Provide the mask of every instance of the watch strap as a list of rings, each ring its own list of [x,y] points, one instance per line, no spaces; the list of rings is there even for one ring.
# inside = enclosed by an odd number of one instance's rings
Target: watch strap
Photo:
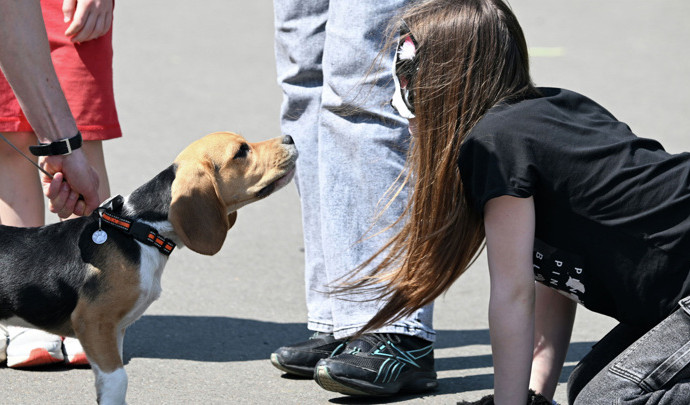
[[[67,155],[71,153],[82,146],[82,134],[78,131],[76,135],[68,139],[64,139],[50,143],[41,143],[37,145],[28,146],[30,151],[34,156],[46,156]]]

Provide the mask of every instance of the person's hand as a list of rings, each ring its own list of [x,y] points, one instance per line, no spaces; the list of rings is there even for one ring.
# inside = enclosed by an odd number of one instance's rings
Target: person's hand
[[[113,16],[113,0],[64,0],[62,8],[65,22],[71,22],[64,34],[74,43],[78,43],[83,42],[97,38],[107,33],[111,27]]]
[[[78,149],[67,155],[39,157],[39,163],[42,168],[55,177],[51,178],[44,174],[41,175],[42,185],[46,196],[50,201],[49,205],[50,211],[57,214],[62,218],[66,218],[73,214],[78,215],[90,215],[100,204],[98,193],[99,178],[96,172],[88,163],[82,150]],[[79,199],[80,195],[84,198]]]

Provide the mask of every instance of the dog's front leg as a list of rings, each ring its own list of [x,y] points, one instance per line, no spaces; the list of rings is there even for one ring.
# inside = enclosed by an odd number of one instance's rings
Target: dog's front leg
[[[75,332],[83,347],[95,375],[95,382],[97,393],[97,400],[100,405],[122,405],[126,403],[125,399],[128,381],[120,352],[120,348],[122,341],[122,334],[117,322],[109,311],[100,312],[91,307],[81,310],[79,304],[72,316],[72,321]]]
[[[97,392],[97,401],[99,405],[122,405],[126,404],[125,400],[128,382],[126,373],[123,367],[118,368],[110,372],[105,372],[92,362],[91,365],[95,375],[96,388]]]

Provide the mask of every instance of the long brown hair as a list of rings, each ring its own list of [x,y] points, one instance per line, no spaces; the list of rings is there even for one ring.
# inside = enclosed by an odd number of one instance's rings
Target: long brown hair
[[[484,239],[483,218],[466,199],[458,167],[460,146],[468,133],[489,108],[506,99],[523,97],[537,93],[530,79],[526,41],[512,10],[501,0],[433,0],[416,3],[401,15],[418,43],[417,53],[418,67],[412,90],[415,98],[416,130],[408,155],[406,176],[401,182],[414,184],[413,192],[401,217],[402,229],[376,255],[361,265],[359,275],[365,268],[374,267],[370,275],[352,282],[345,290],[365,289],[374,291],[377,298],[385,300],[386,304],[362,330],[374,329],[411,314],[443,293],[472,263],[482,248]]]

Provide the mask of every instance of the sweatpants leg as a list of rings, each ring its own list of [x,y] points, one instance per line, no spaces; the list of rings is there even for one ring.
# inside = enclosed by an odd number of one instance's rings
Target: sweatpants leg
[[[386,202],[384,195],[403,169],[409,140],[406,121],[397,115],[388,104],[393,92],[392,71],[392,49],[378,66],[374,63],[382,48],[386,25],[407,1],[400,0],[362,2],[347,0],[315,1],[276,0],[276,52],[279,80],[284,93],[282,124],[284,133],[292,135],[300,153],[297,171],[297,184],[302,202],[305,239],[305,275],[307,295],[308,327],[313,330],[336,333],[336,337],[349,336],[370,319],[382,305],[378,302],[364,300],[365,296],[341,297],[327,295],[328,287],[336,283],[376,252],[397,229],[369,239],[372,234],[395,221],[403,210],[407,196],[406,189],[378,221],[377,228],[371,229],[374,219]],[[431,306],[381,330],[419,336],[434,341],[434,332],[431,325],[432,311]]]

